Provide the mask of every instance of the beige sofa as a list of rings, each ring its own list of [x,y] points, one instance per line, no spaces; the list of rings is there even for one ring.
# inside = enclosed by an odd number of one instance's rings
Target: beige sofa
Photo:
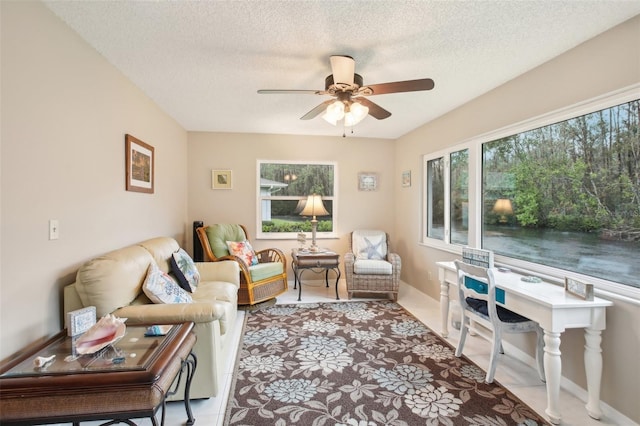
[[[77,272],[76,281],[64,288],[64,313],[88,306],[95,306],[98,318],[109,313],[128,319],[126,324],[162,324],[194,321],[197,340],[193,350],[197,358],[197,367],[190,391],[193,399],[215,397],[221,389],[222,370],[230,355],[230,347],[237,316],[237,294],[239,286],[239,269],[236,262],[196,263],[201,278],[196,290],[192,294],[193,303],[153,304],[141,290],[149,265],[154,261],[163,272],[171,272],[170,256],[180,248],[173,238],[159,237],[113,251],[86,262]],[[181,399],[185,393],[180,389],[173,399]]]

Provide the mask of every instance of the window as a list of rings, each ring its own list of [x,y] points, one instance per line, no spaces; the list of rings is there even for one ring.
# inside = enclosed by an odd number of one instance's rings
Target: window
[[[432,159],[426,161],[426,180],[427,188],[426,195],[427,199],[426,232],[427,237],[450,243],[467,245],[468,239],[468,149],[451,153],[447,157],[443,156]]]
[[[334,220],[337,204],[335,196],[336,190],[336,163],[311,163],[264,161],[258,161],[259,180],[258,185],[258,238],[288,238],[295,239],[300,232],[311,232],[311,217],[300,216],[308,195],[315,194],[321,194],[323,203],[329,215],[325,216],[318,216],[317,238],[335,236],[335,225]]]
[[[636,260],[640,254],[640,102],[636,91],[629,90],[550,114],[466,142],[468,150],[456,148],[425,157],[425,244],[455,252],[463,245],[493,250],[498,262],[549,275],[560,280],[568,272],[574,273],[601,288],[630,295],[640,294],[629,287],[640,289],[640,265]]]

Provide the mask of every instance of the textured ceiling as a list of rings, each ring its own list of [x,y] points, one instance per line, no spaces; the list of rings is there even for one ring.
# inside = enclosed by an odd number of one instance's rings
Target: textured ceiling
[[[381,95],[369,98],[394,114],[384,121],[369,117],[355,127],[353,137],[396,138],[539,65],[608,29],[640,13],[640,1],[601,0],[597,1],[431,1],[257,1],[71,1],[55,0],[44,3],[188,131],[242,132],[341,136],[343,128],[331,126],[319,117],[305,122],[298,118],[329,97],[305,94],[259,95],[257,89],[324,89],[324,78],[330,74],[329,55],[351,55],[356,60],[356,72],[364,76],[364,85],[429,77],[436,81],[433,91]]]

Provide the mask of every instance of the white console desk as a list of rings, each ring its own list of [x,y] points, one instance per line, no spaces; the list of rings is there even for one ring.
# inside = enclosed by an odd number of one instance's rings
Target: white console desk
[[[527,283],[520,280],[522,276],[513,272],[495,272],[496,288],[504,290],[504,307],[538,322],[544,330],[544,362],[547,397],[547,407],[545,411],[552,423],[556,424],[560,423],[559,394],[561,375],[560,336],[568,328],[585,328],[585,348],[584,357],[587,383],[588,399],[586,407],[588,415],[598,420],[602,414],[600,406],[600,389],[602,369],[601,340],[601,331],[606,328],[605,309],[613,303],[596,297],[593,301],[587,301],[566,293],[564,287],[545,282],[539,283]],[[457,276],[454,262],[437,262],[441,287],[440,300],[442,324],[442,334],[445,338],[448,334],[449,292],[450,284],[457,288]]]

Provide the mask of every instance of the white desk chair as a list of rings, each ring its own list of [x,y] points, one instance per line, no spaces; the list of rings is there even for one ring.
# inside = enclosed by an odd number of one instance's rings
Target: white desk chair
[[[492,333],[488,334],[477,328],[472,328],[475,333],[492,342],[492,348],[490,362],[485,381],[489,383],[493,382],[498,357],[504,353],[502,346],[502,333],[514,333],[537,332],[537,340],[536,361],[540,378],[544,382],[543,349],[543,332],[538,323],[496,304],[496,288],[492,269],[471,265],[456,259],[455,263],[458,279],[458,296],[462,314],[461,333],[455,356],[460,357],[462,353],[466,338],[472,321],[481,325]]]

